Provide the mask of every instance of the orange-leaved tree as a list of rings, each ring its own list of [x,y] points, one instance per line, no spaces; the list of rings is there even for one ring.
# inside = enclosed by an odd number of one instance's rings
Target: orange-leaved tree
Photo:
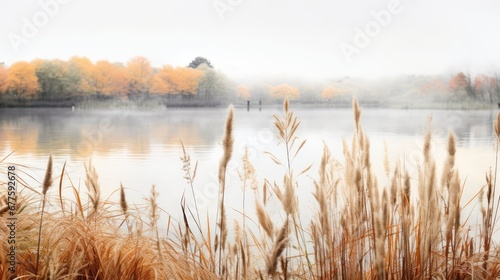
[[[34,64],[22,61],[16,63],[9,67],[7,77],[6,83],[9,93],[15,97],[19,99],[31,98],[36,96],[40,88],[36,74],[36,67]]]
[[[172,92],[173,90],[172,82],[170,80],[170,74],[173,70],[174,69],[170,66],[163,66],[163,68],[158,71],[154,76],[151,82],[151,85],[150,92],[152,94],[158,95],[175,94]]]
[[[337,96],[340,96],[344,94],[349,93],[345,90],[343,90],[333,86],[327,86],[323,91],[321,95],[321,98],[326,99],[331,99]]]
[[[174,68],[171,66],[166,65],[155,75],[151,84],[151,93],[162,95],[169,94],[181,94],[187,96],[196,94],[199,84],[200,80],[204,75],[203,71],[187,67],[180,67]]]
[[[137,56],[129,60],[126,67],[126,70],[129,77],[128,94],[129,98],[140,97],[148,96],[149,92],[152,78],[153,78],[153,69],[150,62],[147,58],[141,56]]]
[[[69,60],[68,65],[68,71],[72,73],[72,75],[76,77],[78,82],[77,91],[78,91],[77,95],[86,96],[90,95],[92,90],[92,73],[94,68],[94,64],[88,58],[84,57],[78,57],[74,56]]]
[[[236,88],[237,96],[243,100],[249,100],[250,96],[250,92],[248,88],[249,87],[247,87],[243,85],[240,85]]]
[[[470,97],[475,98],[475,93],[471,83],[470,76],[462,72],[461,72],[457,74],[451,79],[450,80],[448,84],[448,89],[453,92],[457,93],[464,92]]]
[[[488,98],[491,103],[493,103],[493,98],[492,94],[495,90],[497,85],[496,77],[492,77],[482,74],[479,75],[474,78],[474,89],[478,97],[481,97],[485,99]]]
[[[104,95],[109,96],[125,96],[128,88],[128,77],[125,71],[125,68],[117,64],[114,64],[104,60],[96,62],[90,74],[91,80],[91,91],[98,96]]]
[[[433,95],[445,93],[447,88],[446,83],[442,80],[438,78],[437,78],[427,82],[423,83],[420,87],[420,93],[424,95]]]
[[[286,97],[291,100],[293,99],[297,99],[300,97],[299,90],[287,84],[279,84],[281,85],[274,86],[270,88],[270,95],[275,99],[283,99]]]
[[[7,70],[3,65],[0,65],[0,95],[4,94],[7,88]]]

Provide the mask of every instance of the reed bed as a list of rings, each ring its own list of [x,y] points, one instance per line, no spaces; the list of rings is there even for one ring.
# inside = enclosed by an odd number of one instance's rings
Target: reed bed
[[[82,193],[71,183],[72,197],[64,197],[61,191],[63,179],[71,181],[63,169],[61,174],[53,174],[50,156],[41,193],[37,193],[28,188],[18,196],[17,253],[16,273],[10,272],[6,253],[0,254],[0,275],[2,279],[498,279],[500,275],[500,249],[493,237],[498,228],[500,197],[496,192],[498,153],[500,146],[500,112],[494,122],[496,160],[486,173],[484,186],[466,186],[455,164],[457,136],[450,130],[445,162],[437,163],[431,151],[432,136],[431,121],[424,137],[423,158],[413,179],[403,164],[389,162],[387,148],[383,159],[372,159],[370,155],[370,139],[361,126],[362,111],[355,98],[353,102],[354,124],[352,140],[343,142],[343,159],[333,158],[328,145],[324,145],[323,154],[318,156],[317,172],[309,166],[302,170],[294,170],[294,160],[307,143],[300,139],[300,122],[291,109],[288,100],[284,101],[282,114],[273,117],[280,149],[268,154],[272,165],[277,164],[276,172],[281,172],[282,181],[274,182],[259,177],[246,151],[241,159],[240,182],[242,187],[241,216],[229,222],[225,200],[226,186],[226,169],[233,155],[233,123],[236,117],[230,106],[221,143],[223,153],[219,166],[219,192],[217,208],[201,212],[196,202],[196,184],[197,162],[194,166],[182,143],[181,159],[187,185],[180,204],[181,220],[161,215],[157,189],[153,185],[145,208],[127,204],[126,188],[121,185],[118,190],[120,199],[115,202],[101,197],[98,175],[91,162],[85,165],[87,193]],[[297,194],[301,175],[313,177],[311,188],[314,199],[313,219],[305,219],[299,210],[300,200]],[[473,202],[461,200],[464,187],[473,187],[479,190],[474,199],[478,202],[481,219],[479,224],[471,225],[463,208]],[[5,192],[2,188],[0,207],[0,244],[3,253],[9,251]],[[60,192],[49,210],[45,207],[49,199],[47,190],[58,186]],[[269,216],[270,203],[280,206],[280,219]],[[385,174],[375,174],[371,164],[383,164]],[[159,221],[166,223],[166,234],[159,232]],[[439,164],[443,166],[441,175],[436,173]],[[205,225],[199,217],[208,217]],[[215,212],[215,220],[208,219]]]

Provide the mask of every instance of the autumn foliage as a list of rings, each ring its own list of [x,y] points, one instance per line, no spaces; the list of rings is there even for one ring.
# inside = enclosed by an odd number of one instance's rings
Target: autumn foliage
[[[36,75],[36,69],[34,65],[26,62],[17,62],[10,67],[8,72],[6,81],[6,85],[9,91],[15,96],[19,98],[28,98],[32,97],[36,95],[40,89],[38,82],[38,79]]]
[[[14,64],[7,68],[0,64],[0,91],[2,99],[14,98],[21,100],[62,100],[91,97],[102,98],[142,99],[151,95],[162,96],[176,95],[189,96],[197,95],[202,76],[206,75],[203,70],[186,67],[174,67],[167,65],[159,69],[152,67],[150,62],[147,58],[138,56],[131,59],[125,64],[119,63],[113,63],[106,60],[101,60],[94,63],[90,59],[83,57],[72,57],[69,61],[57,60],[43,60],[39,59],[28,62],[22,61]]]
[[[447,88],[447,86],[445,82],[439,79],[435,79],[433,80],[423,84],[420,88],[420,92],[424,95],[428,95],[437,94],[442,92],[446,92]]]
[[[462,72],[461,72],[457,74],[449,81],[449,82],[448,86],[450,91],[457,93],[463,92],[469,97],[473,98],[477,98],[476,94],[472,85],[470,75],[467,75]]]
[[[91,93],[98,95],[106,95],[123,96],[126,91],[127,93],[127,84],[123,81],[126,81],[128,77],[126,71],[118,66],[107,61],[98,61],[90,72],[89,75],[89,89]]]
[[[280,84],[280,85],[272,87],[271,86],[270,93],[271,97],[275,99],[281,100],[285,98],[285,97],[289,99],[297,99],[300,97],[299,90],[287,84]]]
[[[454,91],[465,90],[467,86],[467,79],[464,73],[463,72],[459,72],[461,73],[456,74],[449,82],[448,86],[449,90]]]
[[[143,95],[148,93],[151,81],[153,77],[153,68],[152,68],[149,60],[143,57],[134,57],[127,63],[126,72],[127,70],[129,80],[128,83],[129,88],[128,91],[129,96],[135,97],[139,97]]]
[[[243,100],[248,100],[250,97],[250,93],[249,88],[243,85],[239,85],[236,90],[237,92],[237,96]]]
[[[333,100],[346,104],[344,98],[346,94],[352,94],[371,104],[383,104],[402,102],[406,105],[412,97],[420,98],[424,102],[459,102],[470,101],[494,104],[500,103],[500,81],[495,73],[480,74],[472,75],[468,72],[459,72],[451,76],[438,75],[434,76],[410,75],[380,82],[370,82],[362,79],[346,77],[335,80],[330,80],[325,84],[286,80],[277,82],[273,80],[247,84],[238,84],[230,80],[221,72],[213,67],[207,59],[198,57],[187,66],[181,67],[166,65],[154,67],[149,59],[141,56],[133,57],[125,63],[103,60],[93,61],[85,57],[75,56],[67,60],[54,59],[50,60],[38,59],[29,62],[21,61],[8,65],[0,64],[0,106],[18,106],[24,103],[36,106],[40,104],[75,104],[89,100],[92,105],[93,101],[109,100],[122,104],[141,104],[149,100],[158,105],[164,104],[168,106],[209,106],[254,100],[264,104],[277,102],[286,98],[304,103],[321,103]]]
[[[4,92],[6,90],[7,86],[7,75],[8,75],[7,71],[3,65],[0,65],[0,92]]]
[[[333,86],[329,86],[324,89],[321,95],[321,98],[325,99],[329,99],[333,98],[337,96],[340,96],[347,93],[347,91],[343,90]]]
[[[488,76],[483,74],[479,74],[481,75],[476,76],[474,80],[474,90],[477,96],[484,99],[488,100],[493,103],[493,95],[499,94],[500,90],[499,85],[497,77]]]
[[[200,70],[191,68],[180,67],[174,68],[170,66],[165,66],[153,77],[151,92],[155,94],[177,94],[192,95],[196,94],[199,85],[200,79],[204,76],[204,72]]]

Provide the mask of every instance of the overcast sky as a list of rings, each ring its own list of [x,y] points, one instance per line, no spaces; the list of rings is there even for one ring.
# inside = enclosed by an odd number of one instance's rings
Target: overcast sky
[[[323,0],[146,0],[138,1],[114,0],[0,0],[0,61],[4,61],[7,65],[19,60],[46,59],[67,59],[74,55],[87,57],[94,61],[104,59],[116,62],[125,62],[132,57],[140,55],[149,58],[154,66],[170,65],[185,66],[196,56],[205,56],[219,69],[231,77],[260,77],[277,75],[318,79],[343,76],[377,77],[404,74],[436,74],[456,69],[476,71],[492,71],[500,67],[500,1],[494,0],[382,0],[327,1]]]

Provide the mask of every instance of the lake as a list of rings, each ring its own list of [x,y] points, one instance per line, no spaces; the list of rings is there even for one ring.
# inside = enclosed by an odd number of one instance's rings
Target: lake
[[[71,183],[85,193],[85,182],[84,162],[91,160],[98,173],[103,197],[118,202],[120,182],[125,187],[129,204],[143,205],[152,185],[156,185],[160,195],[159,200],[161,209],[179,219],[179,206],[183,192],[188,186],[182,170],[182,157],[181,139],[191,159],[193,168],[197,160],[198,167],[194,185],[200,210],[215,215],[218,185],[218,165],[222,152],[220,141],[223,134],[227,109],[167,109],[163,111],[88,111],[65,109],[0,109],[0,152],[2,158],[14,151],[1,166],[5,169],[7,164],[17,164],[21,176],[35,188],[40,189],[49,155],[53,155],[55,177],[59,176],[65,160],[67,175],[63,185],[67,191]],[[463,205],[485,184],[485,172],[495,165],[495,150],[492,123],[497,111],[407,110],[368,108],[362,110],[361,124],[371,141],[372,163],[382,187],[387,181],[383,169],[384,141],[387,145],[392,170],[399,159],[409,170],[415,187],[417,165],[422,159],[421,151],[429,117],[432,116],[433,146],[432,151],[439,169],[443,166],[446,153],[446,142],[448,131],[453,128],[458,138],[458,147],[456,161],[463,181],[466,177]],[[256,109],[236,108],[234,124],[235,143],[233,157],[228,170],[226,199],[229,209],[234,208],[233,215],[238,215],[242,200],[242,185],[238,175],[245,146],[249,148],[249,156],[257,172],[259,185],[263,185],[264,179],[281,184],[285,170],[274,163],[265,152],[270,151],[282,160],[285,156],[284,146],[277,144],[272,114],[281,114],[282,108],[278,107]],[[353,113],[351,109],[327,108],[296,108],[295,112],[301,122],[297,136],[308,141],[293,163],[295,175],[312,163],[312,168],[299,179],[298,191],[301,198],[300,208],[307,212],[316,203],[310,194],[313,189],[312,179],[316,179],[324,141],[331,149],[333,157],[343,163],[342,139],[346,139],[349,144],[354,131]],[[57,189],[53,188],[49,194],[57,198]],[[468,207],[474,208],[475,202]]]

